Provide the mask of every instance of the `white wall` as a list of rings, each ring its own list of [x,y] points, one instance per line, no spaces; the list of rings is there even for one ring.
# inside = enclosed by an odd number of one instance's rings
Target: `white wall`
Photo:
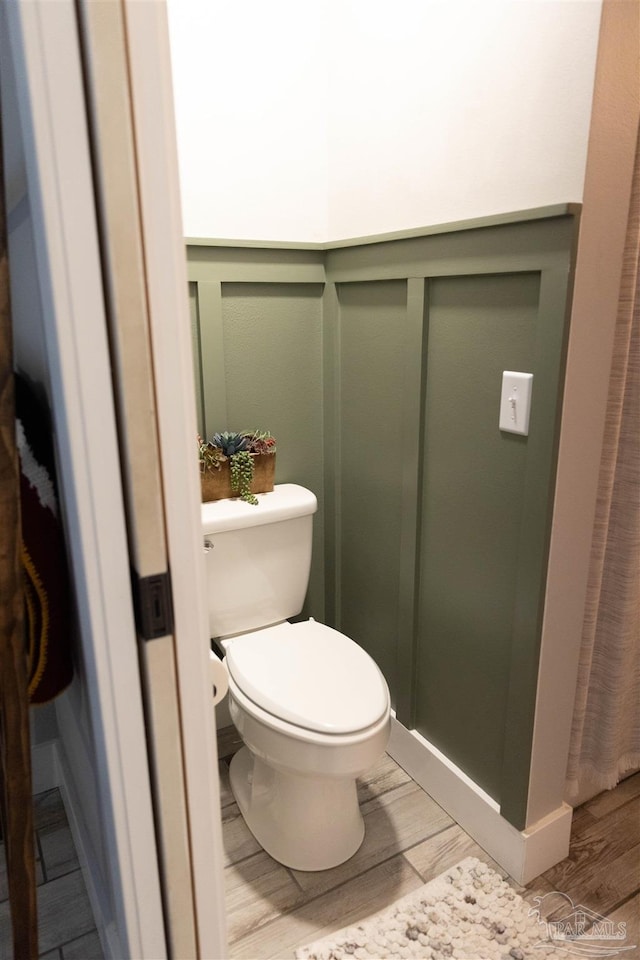
[[[204,237],[323,240],[327,232],[327,202],[325,19],[321,4],[286,0],[239,0],[169,0],[168,5],[171,40],[184,227],[185,236]]]
[[[336,0],[336,9],[343,10],[340,28],[333,31],[329,107],[329,220],[331,239],[404,229],[582,199],[600,9],[600,2],[546,2],[539,0],[443,0],[402,0],[391,5],[383,0]]]
[[[169,7],[185,232],[186,236],[304,241],[335,240],[582,199],[601,0],[396,0],[322,0],[312,4],[287,0],[228,2],[221,0],[168,0]]]

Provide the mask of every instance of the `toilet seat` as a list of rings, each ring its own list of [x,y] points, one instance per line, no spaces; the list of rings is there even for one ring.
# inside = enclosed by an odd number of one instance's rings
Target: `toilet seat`
[[[385,731],[388,740],[390,716],[389,710],[385,711],[382,717],[372,725],[362,730],[346,734],[324,733],[308,730],[284,720],[258,706],[245,695],[230,677],[229,682],[230,708],[232,721],[245,741],[250,741],[251,749],[259,752],[260,748],[254,738],[248,734],[247,721],[258,724],[262,729],[260,736],[262,742],[265,730],[285,738],[287,743],[286,754],[288,761],[292,763],[292,743],[299,741],[304,747],[305,761],[309,760],[310,751],[317,748],[325,751],[328,747],[333,754],[337,748],[349,748],[369,742]],[[273,741],[270,740],[269,754],[273,759]],[[296,755],[297,762],[302,762],[300,756]]]
[[[326,625],[310,620],[294,624],[284,623],[235,638],[228,644],[226,662],[234,686],[251,702],[267,713],[299,729],[326,735],[351,734],[370,728],[386,715],[389,707],[388,688],[379,669],[371,657],[351,639]]]

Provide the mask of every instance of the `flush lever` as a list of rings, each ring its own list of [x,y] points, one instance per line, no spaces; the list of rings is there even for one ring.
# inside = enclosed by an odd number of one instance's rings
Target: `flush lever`
[[[205,538],[203,545],[204,553],[206,554],[212,551],[214,547],[214,543],[208,538]]]

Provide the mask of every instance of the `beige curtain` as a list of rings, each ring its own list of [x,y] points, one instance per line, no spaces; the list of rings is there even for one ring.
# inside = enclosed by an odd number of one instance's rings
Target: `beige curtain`
[[[632,197],[625,250],[611,374],[592,551],[567,781],[567,798],[574,806],[603,790],[614,787],[625,774],[640,767],[640,291],[639,278],[640,254],[640,153],[637,146]]]

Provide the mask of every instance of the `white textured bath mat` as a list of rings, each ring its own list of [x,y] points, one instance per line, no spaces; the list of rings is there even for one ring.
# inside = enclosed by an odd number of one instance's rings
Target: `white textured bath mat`
[[[394,960],[398,958],[423,958],[429,960],[527,960],[558,956],[552,943],[546,944],[547,924],[539,923],[535,915],[529,916],[530,907],[498,874],[476,858],[469,857],[417,890],[359,924],[346,928],[297,950],[297,960]]]

